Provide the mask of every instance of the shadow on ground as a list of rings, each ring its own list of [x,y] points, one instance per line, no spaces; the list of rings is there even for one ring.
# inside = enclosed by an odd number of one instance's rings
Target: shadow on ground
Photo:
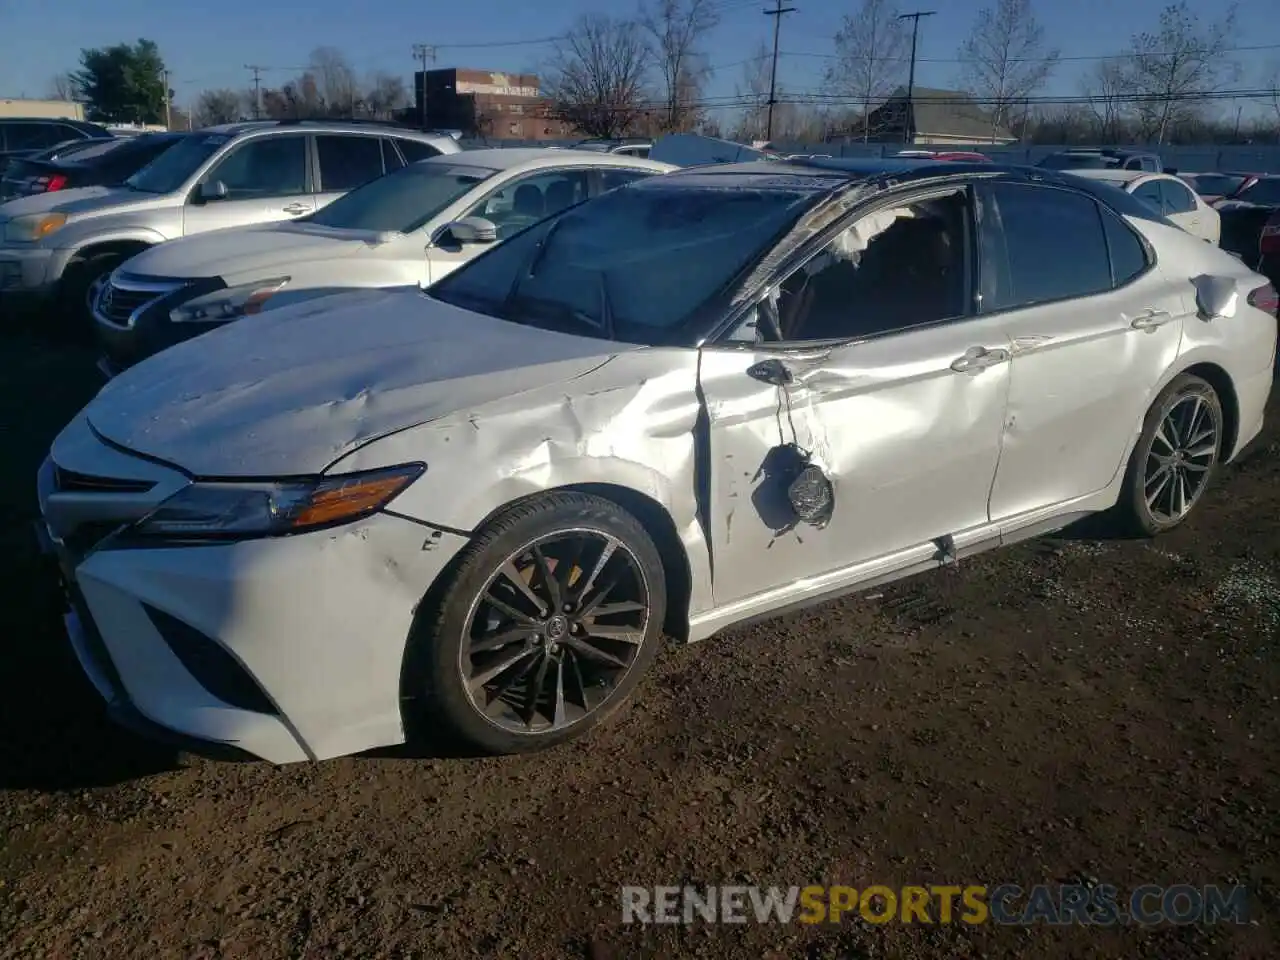
[[[56,581],[40,559],[32,525],[36,517],[34,476],[55,434],[95,393],[102,382],[93,367],[92,352],[80,345],[54,345],[34,337],[9,335],[0,340],[0,497],[0,789],[64,790],[106,785],[173,768],[179,755],[171,748],[156,746],[116,727],[106,716],[103,703],[75,664],[61,624],[61,601]]]

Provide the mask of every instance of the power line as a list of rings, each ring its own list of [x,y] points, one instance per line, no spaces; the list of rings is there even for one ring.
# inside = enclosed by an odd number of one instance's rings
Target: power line
[[[420,59],[422,80],[420,93],[421,97],[421,120],[423,132],[427,131],[427,61],[429,57],[434,64],[436,55],[435,47],[420,43],[412,45],[414,56]]]
[[[259,119],[262,111],[261,88],[260,78],[261,72],[270,68],[257,65],[245,65],[245,69],[251,71],[253,75],[254,93],[254,118]]]
[[[766,129],[766,140],[772,139],[773,119],[774,106],[776,102],[776,83],[781,17],[787,13],[796,11],[795,7],[782,7],[782,0],[775,0],[775,9],[763,11],[764,15],[774,17],[772,65],[771,70]]]
[[[1058,62],[1092,62],[1127,59],[1135,55],[1133,51],[1122,51],[1108,54],[1043,57],[1009,58],[1010,63],[1020,62],[1033,63]],[[786,57],[845,60],[840,54],[796,51],[782,51],[779,56]],[[1280,50],[1280,44],[1267,44],[1224,48],[1221,53],[1236,53]],[[958,64],[968,62],[963,58],[928,58],[922,57],[917,59],[918,63]],[[1183,55],[1180,51],[1144,53],[1144,57],[1161,57]],[[907,57],[884,58],[876,57],[877,62],[906,61]]]

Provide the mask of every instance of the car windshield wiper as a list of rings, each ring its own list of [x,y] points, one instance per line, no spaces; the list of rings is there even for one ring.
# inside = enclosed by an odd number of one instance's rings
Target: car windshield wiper
[[[562,301],[528,294],[518,294],[508,300],[504,306],[502,317],[512,322],[523,323],[533,320],[540,320],[563,326],[567,322],[580,327],[587,327],[594,333],[612,339],[610,326],[603,323],[601,319]]]

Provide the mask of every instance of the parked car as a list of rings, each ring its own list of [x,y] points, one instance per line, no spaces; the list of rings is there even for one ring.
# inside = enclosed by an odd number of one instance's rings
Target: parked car
[[[1123,169],[1095,170],[1070,170],[1072,175],[1112,184],[1146,203],[1191,234],[1216,245],[1220,238],[1221,226],[1219,214],[1178,177],[1166,174]]]
[[[119,186],[170,147],[195,133],[146,133],[134,137],[118,138],[59,157],[46,159],[35,157],[11,161],[0,187],[0,202],[24,196],[90,186]]]
[[[1166,171],[1159,155],[1153,153],[1137,152],[1113,149],[1074,149],[1048,155],[1036,163],[1036,167],[1055,170],[1116,169],[1138,170],[1155,173]]]
[[[585,150],[643,158],[648,158],[652,144],[650,140],[635,138],[614,139],[602,138],[590,138],[582,140],[570,145],[570,149]]]
[[[71,119],[25,118],[0,117],[0,170],[9,160],[35,154],[66,141],[90,139],[112,139],[112,134],[106,128],[97,124]]]
[[[1222,233],[1221,246],[1225,249],[1239,254],[1248,263],[1255,264],[1258,254],[1262,230],[1272,213],[1280,209],[1280,175],[1259,175],[1252,183],[1238,191],[1231,198],[1218,201],[1215,206],[1222,222]]]
[[[1106,509],[1147,535],[1175,528],[1197,507],[1216,470],[1260,433],[1276,347],[1275,289],[1237,260],[1191,236],[1126,193],[1085,179],[995,165],[888,160],[706,166],[638,180],[535,224],[420,291],[360,290],[261,314],[162,352],[110,382],[58,436],[38,476],[39,509],[74,607],[66,619],[76,655],[115,713],[276,762],[321,759],[399,742],[427,727],[492,752],[532,750],[576,737],[621,706],[653,660],[663,633],[698,641],[734,623],[943,565]]]
[[[209,128],[182,140],[118,188],[88,187],[15,199],[0,207],[0,296],[54,303],[68,316],[88,318],[87,293],[94,282],[128,258],[157,243],[221,228],[290,219],[310,214],[352,188],[416,160],[462,150],[453,138],[429,136],[408,128],[337,121],[256,121]]]
[[[672,166],[622,155],[541,149],[498,148],[443,155],[414,164],[351,191],[313,215],[296,220],[204,234],[146,249],[100,280],[92,300],[96,329],[105,354],[99,368],[108,376],[168,346],[274,304],[331,292],[336,288],[420,285],[439,279],[493,244],[553,213],[632,180],[677,169]]]
[[[974,162],[990,162],[991,158],[984,154],[970,151],[939,151],[917,150],[904,150],[898,152],[897,157],[910,157],[926,159]]]
[[[119,138],[110,139],[85,139],[62,142],[39,152],[20,158],[13,158],[0,164],[0,203],[19,195],[25,195],[28,178],[20,172],[27,169],[26,165],[34,161],[47,161],[64,159],[86,152],[94,154],[108,151],[126,141]]]
[[[1260,174],[1246,173],[1191,173],[1181,172],[1177,175],[1189,184],[1194,191],[1208,204],[1215,205],[1221,201],[1231,199],[1254,184],[1259,178]]]

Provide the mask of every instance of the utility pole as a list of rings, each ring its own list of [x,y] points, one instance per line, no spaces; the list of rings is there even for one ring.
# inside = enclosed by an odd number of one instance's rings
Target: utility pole
[[[260,80],[260,73],[267,68],[257,65],[245,65],[245,69],[253,72],[254,90],[254,119],[258,119],[261,117],[262,107]]]
[[[413,45],[414,56],[419,59],[421,66],[422,81],[420,91],[420,98],[421,122],[423,131],[427,131],[427,80],[426,76],[428,57],[434,64],[436,56],[435,47],[419,43]]]
[[[164,95],[165,123],[166,131],[171,127],[171,107],[169,77],[169,73],[167,69],[162,70],[162,78]]]
[[[898,20],[910,19],[913,21],[911,54],[907,95],[907,115],[904,130],[904,143],[911,143],[914,126],[914,88],[919,22],[922,17],[934,15],[936,11],[918,11],[899,15]]]
[[[774,106],[776,102],[776,79],[779,49],[780,24],[782,15],[795,11],[795,7],[782,7],[782,0],[775,0],[775,9],[762,11],[765,15],[774,17],[773,45],[771,74],[767,116],[766,141],[772,141]]]

